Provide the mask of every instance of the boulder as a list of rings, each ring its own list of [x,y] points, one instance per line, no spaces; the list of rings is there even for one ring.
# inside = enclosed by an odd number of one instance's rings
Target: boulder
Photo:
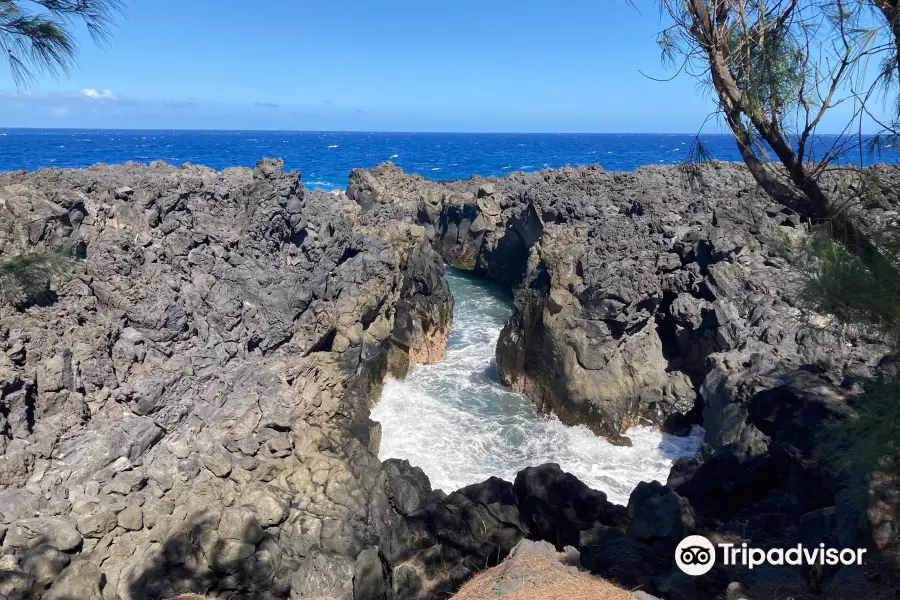
[[[68,520],[56,517],[31,517],[33,518],[19,519],[11,524],[4,539],[4,546],[28,550],[46,543],[63,551],[72,551],[82,544],[82,536]]]
[[[143,528],[143,514],[142,509],[138,506],[132,505],[127,507],[119,513],[118,512],[117,521],[118,525],[127,531],[137,531]]]
[[[624,508],[610,503],[603,492],[590,489],[573,475],[563,472],[558,464],[547,464],[539,467],[532,467],[519,472],[513,485],[522,521],[532,537],[551,541],[559,548],[569,545],[578,547],[581,532],[590,529],[597,523],[611,527],[624,528],[627,522],[627,515]]]
[[[58,548],[48,544],[43,544],[31,550],[25,557],[22,563],[22,569],[34,579],[36,585],[42,588],[49,586],[71,562],[71,557]]]
[[[627,531],[627,536],[640,540],[651,540],[667,538],[677,543],[695,531],[697,527],[697,519],[689,502],[657,481],[649,482],[640,482],[631,495],[627,506],[629,521]]]
[[[97,508],[92,511],[80,517],[77,522],[78,531],[86,538],[100,538],[115,529],[118,523],[117,515],[113,511],[102,508]]]
[[[76,598],[80,600],[102,600],[100,587],[103,576],[99,567],[83,560],[73,562],[65,568],[49,589],[43,596],[43,600],[71,600]]]
[[[26,573],[15,571],[2,571],[0,574],[0,596],[9,600],[26,600],[32,597],[33,588],[35,583],[33,577]]]

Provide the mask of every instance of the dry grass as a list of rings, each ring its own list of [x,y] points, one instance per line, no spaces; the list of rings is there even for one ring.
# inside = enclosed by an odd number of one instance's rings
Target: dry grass
[[[546,556],[522,555],[510,559],[498,566],[480,573],[462,587],[451,600],[634,600],[634,595],[610,583],[582,572],[572,572],[560,560],[560,556]],[[519,591],[496,597],[496,591],[505,582],[509,584],[519,583]]]

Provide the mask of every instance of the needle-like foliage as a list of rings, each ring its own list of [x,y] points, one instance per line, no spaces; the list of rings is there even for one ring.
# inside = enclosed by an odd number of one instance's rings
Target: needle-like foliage
[[[864,263],[847,249],[829,228],[828,224],[812,228],[808,236],[798,238],[784,249],[783,256],[800,277],[800,285],[795,299],[799,307],[809,312],[831,316],[835,325],[852,328],[896,350],[900,350],[900,301],[891,282],[879,272]],[[869,235],[891,264],[900,264],[900,226],[896,222],[872,223]]]
[[[796,302],[808,312],[829,316],[831,325],[853,329],[881,340],[895,357],[900,355],[900,223],[886,215],[897,209],[896,186],[877,182],[879,170],[862,168],[866,158],[882,156],[900,137],[900,0],[658,0],[669,25],[657,36],[664,65],[693,78],[711,94],[716,106],[714,117],[724,122],[734,136],[742,158],[762,190],[776,201],[795,209],[809,224],[808,235],[797,237],[785,255],[801,282]],[[900,373],[885,367],[854,402],[859,417],[831,423],[823,439],[823,456],[839,468],[834,470],[865,484],[871,492],[879,482],[894,482],[900,475],[896,437],[900,429]],[[850,110],[835,111],[850,114],[836,143],[816,135],[827,114],[840,105]],[[682,168],[690,175],[693,164],[709,160],[697,138]],[[884,198],[886,188],[893,199],[888,213],[867,211],[868,207]],[[862,133],[874,125],[882,131],[873,137]],[[885,119],[878,108],[897,109]],[[850,185],[834,185],[839,179]]]
[[[0,51],[6,53],[13,80],[18,88],[28,87],[40,75],[58,76],[69,72],[74,63],[77,47],[72,28],[79,24],[83,25],[96,43],[104,43],[108,38],[114,17],[123,9],[123,0],[0,0]],[[13,253],[0,251],[0,302],[24,307],[52,299],[52,285],[62,280],[73,267],[75,259],[69,247],[54,247]],[[12,222],[0,221],[6,238],[15,229]]]
[[[75,259],[71,249],[64,247],[55,247],[51,249],[40,250],[8,257],[0,257],[0,302],[7,302],[18,307],[25,307],[51,299],[51,288],[54,283],[58,283],[64,279],[74,266]]]
[[[113,19],[123,8],[122,0],[0,0],[0,50],[6,54],[14,83],[19,88],[27,88],[40,75],[67,75],[74,63],[77,45],[72,29],[77,24],[82,22],[96,43],[104,43],[108,38]]]

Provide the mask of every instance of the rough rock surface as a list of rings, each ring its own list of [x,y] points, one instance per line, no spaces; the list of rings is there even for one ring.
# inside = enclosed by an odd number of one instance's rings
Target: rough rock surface
[[[795,213],[762,195],[744,166],[725,163],[704,164],[690,179],[673,167],[644,167],[632,173],[608,173],[595,166],[438,183],[404,173],[389,163],[351,173],[348,194],[363,206],[374,207],[425,226],[436,250],[450,263],[510,286],[516,292],[516,310],[499,337],[497,364],[504,381],[568,423],[583,423],[614,441],[629,443],[621,434],[635,422],[653,423],[675,432],[697,423],[706,429],[706,447],[697,457],[677,462],[666,485],[645,483],[636,490],[623,520],[608,520],[614,513],[597,500],[594,511],[571,513],[577,485],[558,482],[566,491],[550,502],[542,501],[539,486],[519,492],[531,469],[519,474],[516,483],[519,506],[532,537],[579,546],[585,564],[601,576],[670,596],[690,598],[723,591],[735,573],[715,570],[706,578],[685,580],[672,566],[672,549],[683,534],[694,531],[735,537],[766,547],[797,545],[802,522],[824,511],[835,516],[821,521],[824,538],[844,548],[869,543],[878,549],[898,548],[895,501],[885,497],[867,516],[858,513],[828,468],[816,461],[815,437],[827,419],[850,417],[860,384],[875,372],[885,351],[870,340],[850,333],[839,339],[795,307],[796,282],[778,249],[808,231]],[[798,574],[796,568],[785,576],[787,586],[819,590],[834,572]],[[875,212],[898,211],[900,186],[883,186]],[[536,521],[528,517],[534,506],[557,507]]]
[[[795,214],[758,196],[744,168],[710,164],[689,184],[672,168],[653,167],[622,174],[589,167],[437,184],[387,165],[352,172],[346,194],[309,193],[279,161],[263,160],[254,170],[127,165],[0,175],[0,256],[65,243],[79,256],[70,276],[30,304],[0,305],[0,593],[10,598],[155,599],[186,591],[250,598],[325,597],[358,600],[447,598],[477,570],[498,564],[524,537],[577,548],[584,567],[608,580],[666,597],[713,597],[737,580],[749,590],[759,581],[718,566],[706,578],[686,579],[673,568],[673,548],[682,534],[696,532],[772,546],[820,539],[849,547],[873,536],[859,524],[851,501],[813,458],[813,434],[825,419],[850,413],[848,399],[879,356],[866,340],[811,337],[791,303],[791,282],[772,249],[779,238],[805,234]],[[644,420],[675,429],[702,422],[709,443],[697,457],[677,463],[667,484],[642,484],[623,508],[551,464],[524,470],[513,483],[494,479],[448,494],[432,490],[425,473],[403,461],[378,461],[379,426],[368,418],[386,375],[404,377],[411,365],[441,358],[453,311],[441,258],[515,288],[517,310],[502,333],[497,360],[503,379],[567,421],[583,423],[617,441],[629,424]],[[792,571],[770,575],[814,589],[852,582],[854,574]],[[895,546],[899,529],[886,503],[873,530],[879,548]]]
[[[751,394],[774,387],[798,368],[822,375],[823,385],[844,383],[844,376],[872,365],[879,355],[859,339],[825,340],[810,335],[792,301],[793,284],[774,248],[805,230],[797,215],[763,196],[744,167],[729,163],[706,164],[692,180],[673,167],[645,167],[631,173],[608,173],[598,167],[571,168],[441,183],[406,174],[388,162],[369,171],[354,170],[347,192],[364,206],[391,205],[395,213],[428,226],[436,248],[447,262],[482,274],[515,288],[517,310],[502,333],[496,356],[502,379],[569,423],[584,423],[613,440],[635,422],[647,421],[677,429],[702,418],[715,448],[755,435],[740,423],[747,415],[746,401]]]
[[[297,173],[284,173],[280,161],[264,160],[254,170],[132,165],[0,174],[0,216],[6,225],[0,250],[5,254],[66,243],[80,256],[67,280],[33,306],[0,306],[0,515],[5,595],[56,598],[154,598],[180,591],[233,590],[242,595],[279,596],[316,590],[355,599],[382,597],[390,576],[369,511],[370,497],[394,496],[377,458],[378,428],[367,416],[388,370],[401,377],[411,363],[440,358],[453,307],[441,264],[421,226],[397,221],[375,228],[362,222],[360,207],[345,196],[305,191]]]

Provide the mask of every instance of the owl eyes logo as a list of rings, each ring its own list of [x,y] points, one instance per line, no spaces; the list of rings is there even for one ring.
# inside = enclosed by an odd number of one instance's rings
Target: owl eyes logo
[[[699,565],[708,563],[710,559],[710,554],[708,550],[700,546],[691,546],[682,550],[681,555],[681,561],[687,565]]]
[[[678,545],[675,551],[675,558],[677,566],[685,573],[692,576],[699,576],[707,573],[711,570],[715,563],[715,549],[712,543],[704,537],[694,535],[683,539]]]

